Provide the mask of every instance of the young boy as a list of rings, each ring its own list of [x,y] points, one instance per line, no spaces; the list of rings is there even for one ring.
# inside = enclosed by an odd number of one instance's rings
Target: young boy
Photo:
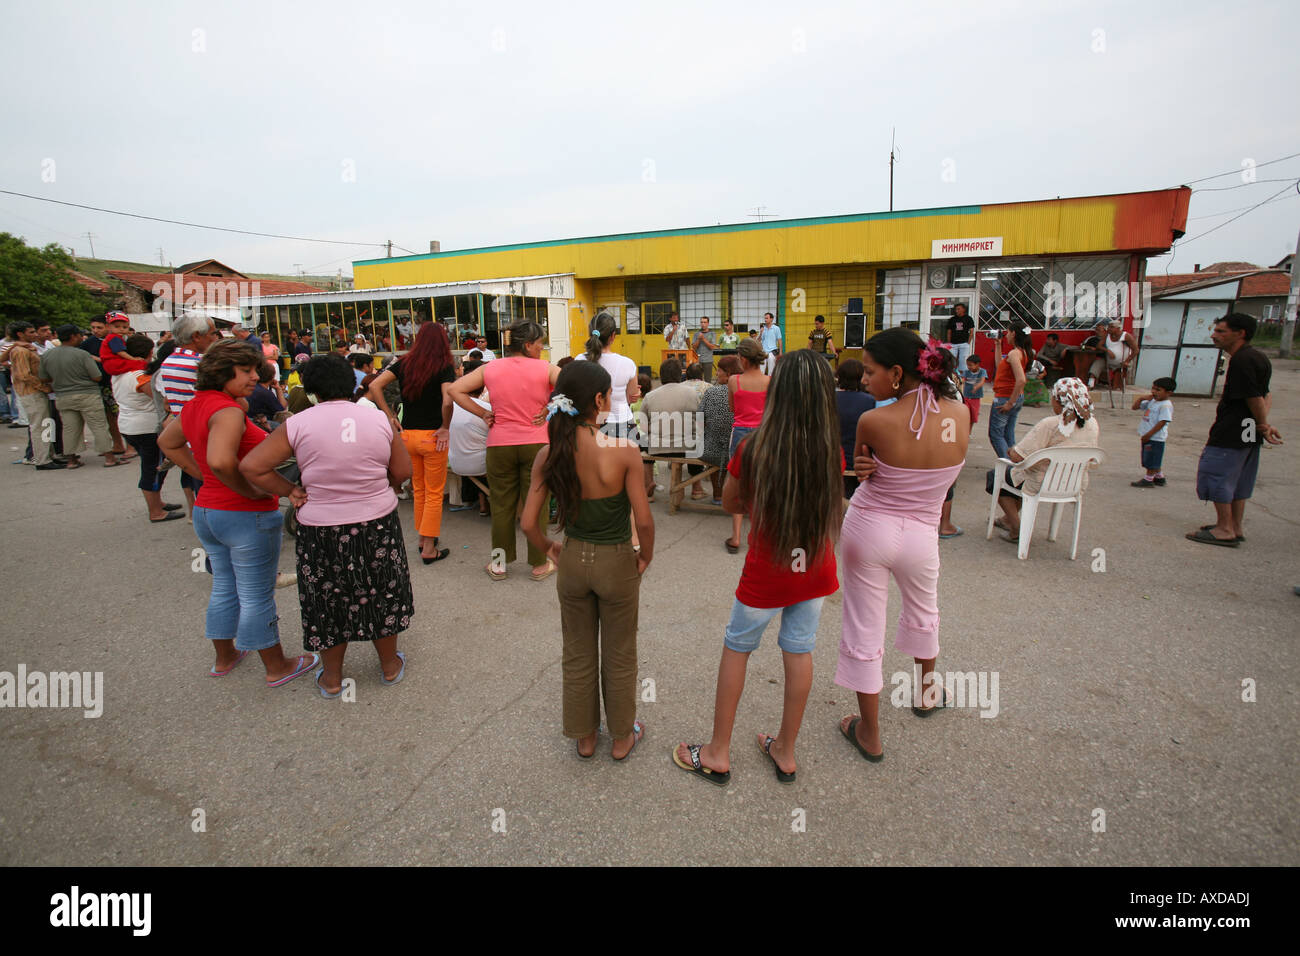
[[[978,422],[980,405],[984,394],[983,384],[988,378],[986,370],[982,369],[980,360],[977,355],[971,354],[966,361],[966,370],[961,374],[964,381],[963,390],[963,399],[970,412],[972,426]]]
[[[1165,377],[1154,380],[1150,394],[1137,396],[1134,401],[1132,408],[1144,412],[1138,429],[1141,443],[1141,464],[1147,471],[1142,478],[1131,483],[1133,487],[1148,488],[1154,485],[1165,486],[1166,480],[1161,468],[1168,432],[1168,425],[1172,420],[1172,403],[1169,399],[1176,389],[1175,379]]]

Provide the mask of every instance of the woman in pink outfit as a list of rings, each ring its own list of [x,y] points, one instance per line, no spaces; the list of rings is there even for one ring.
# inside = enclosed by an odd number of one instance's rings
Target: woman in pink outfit
[[[857,425],[855,471],[861,482],[852,499],[842,527],[843,609],[842,634],[835,683],[857,692],[860,714],[847,716],[840,723],[841,732],[872,762],[883,759],[878,714],[889,577],[893,576],[902,596],[902,611],[895,637],[895,648],[914,657],[921,667],[920,687],[928,687],[938,652],[938,528],[944,496],[962,468],[969,442],[970,415],[950,379],[954,361],[949,351],[925,343],[913,331],[896,327],[873,336],[864,347],[864,382],[877,401],[897,397],[897,402],[865,412]],[[912,711],[926,717],[946,702],[929,694]]]

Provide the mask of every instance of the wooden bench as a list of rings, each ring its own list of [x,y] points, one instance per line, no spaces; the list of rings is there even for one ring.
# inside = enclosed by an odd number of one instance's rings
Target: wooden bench
[[[700,459],[648,454],[643,453],[642,458],[645,463],[667,462],[670,466],[669,513],[675,515],[683,505],[692,510],[697,509],[710,513],[725,513],[720,505],[714,505],[710,496],[703,499],[689,499],[686,494],[686,489],[698,482],[710,480],[712,475],[720,471],[719,466],[708,463]],[[703,466],[704,470],[701,474],[694,476],[689,475],[683,476],[683,468],[687,465]]]

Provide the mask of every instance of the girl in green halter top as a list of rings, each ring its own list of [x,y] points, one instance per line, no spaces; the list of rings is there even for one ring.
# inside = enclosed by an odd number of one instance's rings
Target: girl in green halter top
[[[611,438],[598,430],[597,419],[611,407],[611,375],[597,362],[579,361],[565,367],[556,382],[557,392],[547,407],[548,447],[536,456],[522,527],[532,546],[552,558],[557,566],[556,584],[561,612],[563,683],[563,734],[576,740],[577,755],[586,759],[595,752],[603,696],[606,725],[612,738],[611,756],[624,760],[646,731],[637,716],[637,630],[640,578],[654,555],[654,528],[644,485],[640,448],[633,440]],[[565,536],[562,541],[548,539],[538,517],[546,497],[555,497],[558,524]],[[632,550],[630,517],[635,524],[641,550]]]

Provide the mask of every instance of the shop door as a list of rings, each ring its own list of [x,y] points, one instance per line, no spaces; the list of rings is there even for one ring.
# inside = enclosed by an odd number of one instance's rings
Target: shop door
[[[554,363],[570,355],[570,337],[568,307],[568,299],[548,299],[547,310],[547,323],[549,334],[550,362]]]
[[[659,367],[663,360],[663,352],[668,347],[663,335],[670,316],[676,309],[676,303],[671,301],[641,302],[640,309],[640,321],[639,354],[632,356],[639,366],[650,366],[652,377],[657,377]]]

